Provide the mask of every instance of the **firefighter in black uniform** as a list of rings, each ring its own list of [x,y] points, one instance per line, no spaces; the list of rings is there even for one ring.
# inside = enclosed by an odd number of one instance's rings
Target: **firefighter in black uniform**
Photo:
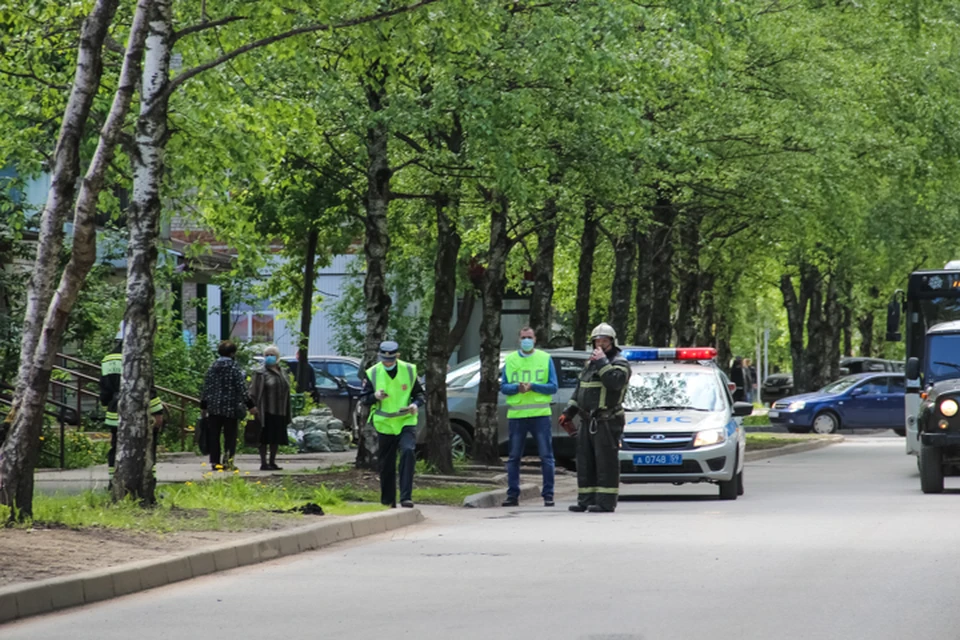
[[[577,457],[578,501],[568,509],[575,512],[613,512],[617,504],[619,485],[619,442],[625,423],[623,401],[631,374],[630,366],[617,347],[615,330],[609,324],[603,323],[592,329],[591,340],[594,351],[588,363],[580,374],[576,390],[559,420],[560,426],[570,433],[577,432]],[[575,430],[572,419],[580,415],[580,428]]]

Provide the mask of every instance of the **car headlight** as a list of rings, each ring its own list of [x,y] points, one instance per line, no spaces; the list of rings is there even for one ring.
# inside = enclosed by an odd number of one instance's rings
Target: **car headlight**
[[[805,401],[793,401],[788,406],[788,410],[793,411],[798,411],[804,409],[806,405]]]
[[[725,429],[715,429],[705,430],[697,433],[693,445],[695,447],[714,445],[724,442],[726,439]]]
[[[960,406],[954,399],[949,398],[942,401],[939,406],[939,410],[944,416],[949,417],[956,415]]]

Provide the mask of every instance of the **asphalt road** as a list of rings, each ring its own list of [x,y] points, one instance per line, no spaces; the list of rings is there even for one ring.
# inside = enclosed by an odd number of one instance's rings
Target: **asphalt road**
[[[959,637],[960,479],[948,479],[948,492],[934,496],[921,495],[914,459],[903,455],[903,439],[876,433],[808,453],[784,456],[748,464],[745,473],[746,495],[734,502],[719,502],[714,486],[629,486],[616,514],[568,514],[565,502],[552,510],[534,505],[508,510],[424,510],[429,520],[422,525],[269,564],[239,570],[5,627],[0,632],[4,640],[79,638],[110,640],[186,638],[352,638],[481,639],[502,638],[622,640],[714,639],[954,639]]]

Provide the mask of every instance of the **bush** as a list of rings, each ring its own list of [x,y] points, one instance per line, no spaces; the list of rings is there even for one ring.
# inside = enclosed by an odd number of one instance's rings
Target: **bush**
[[[108,440],[95,440],[83,433],[69,428],[65,433],[64,450],[65,469],[78,469],[106,463],[110,444]],[[41,438],[40,466],[50,468],[59,467],[60,461],[60,436],[59,427],[47,425],[44,429]]]

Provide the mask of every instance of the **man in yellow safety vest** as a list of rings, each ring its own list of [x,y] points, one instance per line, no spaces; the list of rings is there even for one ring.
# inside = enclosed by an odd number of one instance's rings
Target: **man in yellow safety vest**
[[[549,354],[535,348],[536,342],[535,331],[527,325],[519,333],[519,350],[507,355],[501,381],[501,393],[507,396],[507,412],[509,432],[509,455],[507,464],[508,482],[507,498],[501,505],[505,507],[519,506],[520,462],[524,452],[527,433],[531,434],[536,442],[542,470],[542,496],[545,506],[554,507],[554,485],[555,463],[552,445],[551,405],[552,399],[558,388],[558,380],[552,359]]]
[[[397,453],[400,452],[399,473],[401,507],[413,508],[412,493],[415,462],[416,428],[419,409],[425,402],[423,389],[418,379],[415,365],[398,359],[399,347],[395,341],[383,341],[379,348],[379,362],[367,370],[361,402],[370,407],[370,419],[378,434],[378,448],[381,467],[380,478],[382,504],[396,508]]]

